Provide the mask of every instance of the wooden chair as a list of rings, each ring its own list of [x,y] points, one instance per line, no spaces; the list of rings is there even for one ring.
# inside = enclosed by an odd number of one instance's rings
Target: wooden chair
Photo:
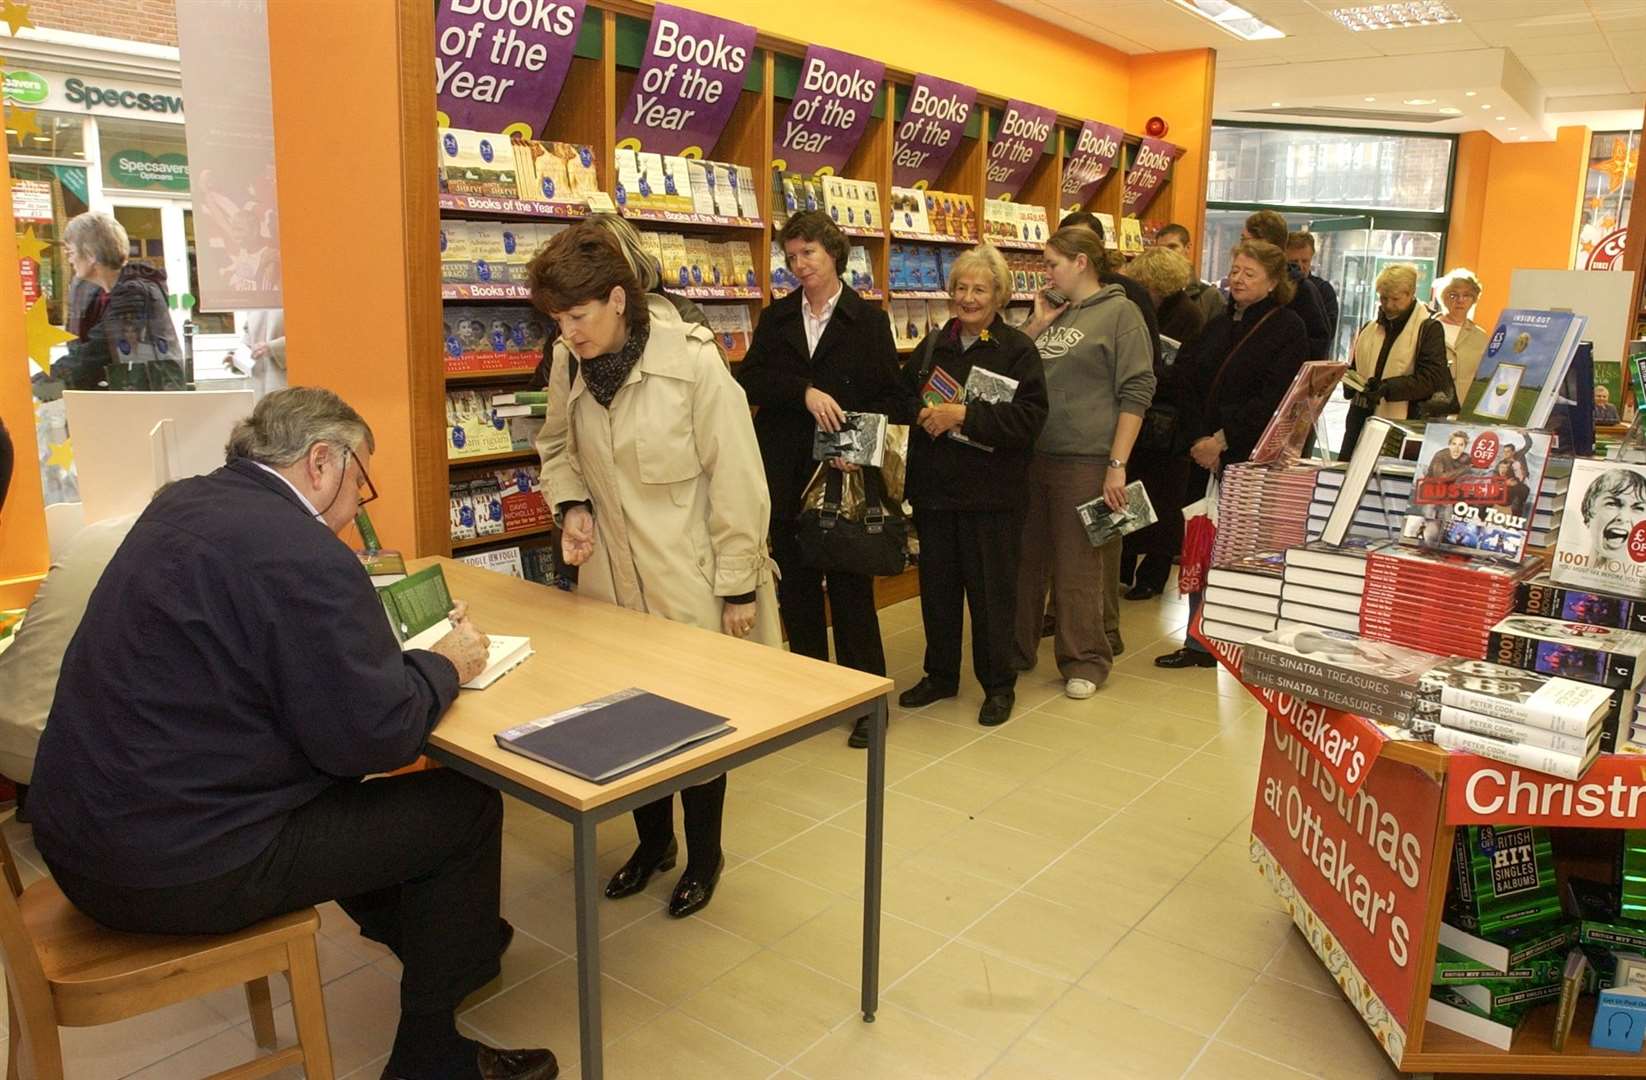
[[[8,843],[0,835],[0,858],[7,888],[0,889],[0,949],[3,953],[10,1014],[8,1080],[65,1080],[58,1026],[83,1027],[110,1023],[243,983],[257,1045],[274,1050],[276,1038],[268,975],[285,971],[289,980],[298,1045],[216,1074],[207,1080],[248,1080],[301,1064],[310,1080],[332,1080],[333,1072],[316,950],[319,916],[314,907],[270,919],[234,934],[189,936],[130,934],[107,930],[76,910],[49,877],[23,889]]]

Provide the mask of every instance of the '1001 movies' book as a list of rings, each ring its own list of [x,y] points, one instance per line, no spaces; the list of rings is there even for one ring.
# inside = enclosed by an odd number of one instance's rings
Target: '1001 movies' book
[[[1574,463],[1550,575],[1553,583],[1638,599],[1646,599],[1646,466],[1606,460],[1578,459]]]

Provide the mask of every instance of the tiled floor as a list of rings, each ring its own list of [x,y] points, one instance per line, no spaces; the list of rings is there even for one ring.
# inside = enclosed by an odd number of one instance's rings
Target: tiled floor
[[[1020,681],[1015,719],[993,731],[976,726],[977,687],[913,714],[894,709],[890,738],[881,1010],[873,1026],[857,1018],[864,758],[831,733],[734,773],[726,807],[727,870],[712,906],[691,920],[670,920],[662,909],[675,874],[659,877],[643,895],[602,905],[607,1077],[626,1078],[892,1078],[1284,1080],[1397,1076],[1251,867],[1245,852],[1262,726],[1261,711],[1229,677],[1210,671],[1161,672],[1150,663],[1180,636],[1184,607],[1173,598],[1123,605],[1127,650],[1106,687],[1085,703],[1063,698],[1045,642],[1040,669]],[[511,801],[505,826],[504,911],[518,929],[501,978],[468,1002],[460,1019],[475,1036],[500,1045],[550,1045],[574,1078],[578,1053],[568,830],[554,819]],[[242,996],[232,992],[108,1028],[64,1032],[71,1078],[196,1078],[253,1054]],[[376,1080],[396,1023],[398,964],[328,905],[320,953],[338,1075]],[[916,600],[882,612],[889,664],[900,689],[919,679],[924,643]],[[633,832],[626,817],[601,829],[602,875],[626,858]],[[14,849],[39,872],[25,826],[6,824]],[[292,1038],[289,1005],[279,1015],[283,1039]]]

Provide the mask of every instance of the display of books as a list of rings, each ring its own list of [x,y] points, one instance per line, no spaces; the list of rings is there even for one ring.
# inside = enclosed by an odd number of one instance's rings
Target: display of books
[[[1340,691],[1403,710],[1415,710],[1421,698],[1420,685],[1422,675],[1438,664],[1444,657],[1369,639],[1350,632],[1309,627],[1290,627],[1265,634],[1247,643],[1242,662],[1242,677],[1247,679],[1247,666],[1292,675],[1325,690]]]
[[[442,310],[446,370],[448,374],[529,368],[535,365],[541,357],[548,332],[547,319],[532,308],[512,305],[463,306],[447,305]]]
[[[1524,556],[1534,514],[1534,494],[1540,490],[1550,447],[1550,435],[1517,428],[1433,422],[1427,426],[1420,455],[1419,472],[1402,535],[1425,546],[1519,561]]]
[[[1473,422],[1540,429],[1548,423],[1560,387],[1588,323],[1586,316],[1569,312],[1509,308],[1501,314],[1473,380],[1463,397],[1461,418]]]
[[[1558,586],[1548,574],[1542,574],[1521,584],[1515,610],[1525,613],[1574,622],[1646,632],[1646,601],[1635,600],[1608,593]]]
[[[883,465],[888,419],[883,413],[847,412],[838,432],[828,432],[818,429],[814,434],[813,460],[822,461],[837,460],[854,465],[879,467]]]
[[[1141,481],[1132,481],[1125,486],[1127,505],[1121,510],[1112,510],[1102,497],[1080,504],[1076,508],[1089,540],[1094,547],[1100,547],[1147,527],[1158,520],[1155,510]]]
[[[1272,418],[1247,459],[1255,463],[1290,462],[1299,458],[1321,412],[1349,365],[1341,362],[1323,361],[1308,361],[1301,366]]]
[[[1578,458],[1574,463],[1550,575],[1557,584],[1599,591],[1636,600],[1646,600],[1646,465]]]
[[[1304,462],[1293,465],[1234,464],[1224,468],[1218,495],[1218,529],[1214,539],[1211,563],[1213,567],[1230,565],[1259,552],[1279,552],[1307,541],[1307,513],[1320,463]]]
[[[1512,667],[1623,689],[1637,688],[1646,674],[1646,634],[1528,615],[1510,615],[1491,629],[1491,656]]]
[[[1426,674],[1422,684],[1423,694],[1439,704],[1505,722],[1585,739],[1602,724],[1614,703],[1613,694],[1603,686],[1557,677],[1548,677],[1521,669],[1468,658],[1449,658]],[[1481,728],[1480,733],[1507,738],[1498,731]]]

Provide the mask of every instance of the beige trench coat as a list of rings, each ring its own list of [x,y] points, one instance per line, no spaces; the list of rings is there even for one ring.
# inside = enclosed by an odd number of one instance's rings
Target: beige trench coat
[[[555,346],[544,425],[538,439],[544,489],[551,506],[588,499],[593,505],[596,536],[593,554],[579,570],[578,593],[709,630],[722,630],[723,597],[755,592],[757,608],[752,640],[776,646],[782,642],[772,568],[767,552],[769,497],[746,397],[726,367],[708,330],[684,323],[664,298],[647,297],[651,326],[645,351],[607,409],[596,401],[579,374],[568,388],[566,345]]]

